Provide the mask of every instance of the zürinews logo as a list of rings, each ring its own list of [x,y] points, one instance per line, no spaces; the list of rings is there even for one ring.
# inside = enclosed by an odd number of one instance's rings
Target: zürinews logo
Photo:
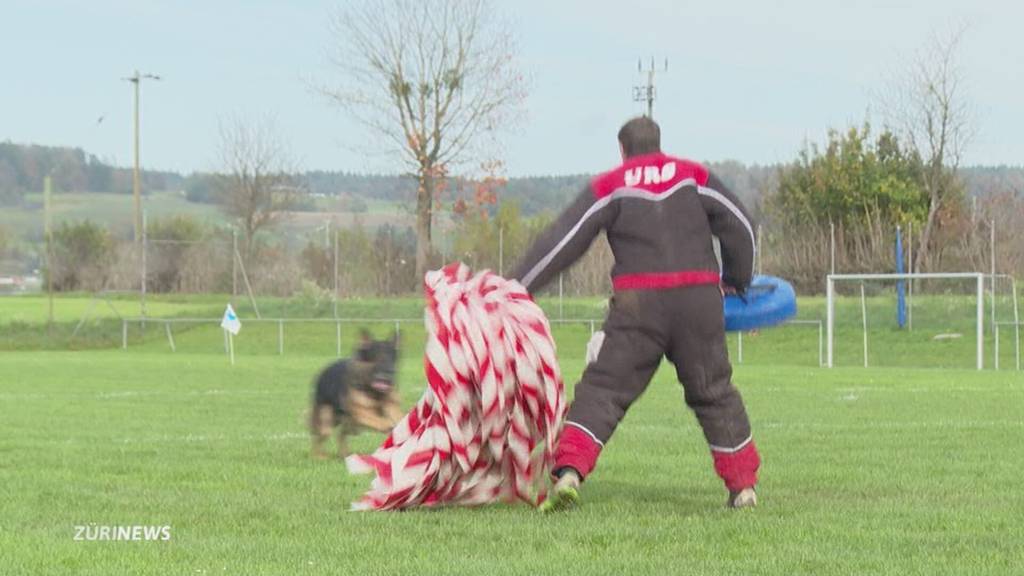
[[[99,525],[93,524],[74,526],[74,541],[171,541],[171,527],[166,525],[162,526],[134,525],[117,526],[105,525]]]

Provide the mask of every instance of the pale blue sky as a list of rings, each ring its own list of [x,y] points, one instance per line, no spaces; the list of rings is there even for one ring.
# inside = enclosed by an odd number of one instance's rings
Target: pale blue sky
[[[751,164],[792,160],[805,137],[821,141],[827,128],[861,122],[873,107],[887,76],[935,30],[943,31],[966,25],[961,61],[975,120],[976,135],[967,151],[966,162],[1024,164],[1024,33],[1024,3],[1009,1],[736,1],[633,0],[629,2],[526,0],[496,2],[518,30],[521,66],[533,79],[522,126],[503,140],[509,175],[595,172],[618,160],[614,135],[622,121],[642,110],[632,102],[631,86],[643,80],[635,70],[638,56],[669,57],[670,72],[659,77],[655,115],[662,126],[666,150],[703,160],[737,159]],[[309,90],[309,80],[337,77],[328,61],[330,13],[345,0],[323,1],[0,0],[0,51],[4,61],[0,94],[0,140],[80,147],[123,165],[130,161],[131,92],[122,78],[136,68],[165,76],[164,81],[143,86],[143,165],[183,171],[215,168],[219,118],[271,116],[302,168],[387,171],[389,163],[348,151],[366,136],[342,112]]]

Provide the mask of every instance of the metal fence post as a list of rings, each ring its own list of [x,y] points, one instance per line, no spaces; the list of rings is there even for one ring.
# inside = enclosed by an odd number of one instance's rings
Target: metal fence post
[[[833,367],[833,349],[834,327],[834,281],[831,275],[828,275],[826,283],[826,341],[827,347],[826,365],[829,369]]]
[[[991,282],[990,289],[991,299],[990,303],[991,321],[994,330],[995,330],[996,314],[996,265],[995,244],[996,238],[995,221],[993,218],[990,222],[990,248]]]
[[[977,370],[983,370],[984,364],[983,352],[984,344],[984,275],[978,272],[976,281],[977,285],[976,289],[977,305],[976,303],[977,311],[977,340],[976,344],[977,348]]]
[[[278,319],[278,337],[279,351],[279,355],[284,355],[284,323],[283,319]]]
[[[333,289],[333,314],[334,318],[338,318],[339,279],[338,269],[339,259],[339,245],[338,230],[336,227],[334,231],[333,274]]]
[[[238,253],[238,244],[237,229],[232,228],[232,304],[235,296],[237,296],[237,277],[238,263],[236,256]]]
[[[143,209],[142,214],[141,247],[141,272],[140,291],[141,299],[140,303],[143,329],[145,326],[145,319],[147,315],[146,303],[147,287],[147,278],[148,274],[147,267],[147,250],[148,246],[147,223],[147,213]]]
[[[165,323],[165,330],[172,353],[176,352],[176,348],[172,333],[170,322],[165,320],[164,325]]]
[[[1013,302],[1013,308],[1015,331],[1015,364],[1016,370],[1021,371],[1020,348],[1020,328],[1021,324],[1020,320],[1018,302],[1018,294],[1015,279],[1011,276],[1011,291]]]
[[[122,320],[122,349],[127,351],[128,343],[128,325],[127,320]]]

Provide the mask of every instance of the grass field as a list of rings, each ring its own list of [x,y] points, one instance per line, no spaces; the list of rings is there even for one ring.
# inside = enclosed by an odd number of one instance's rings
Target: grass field
[[[346,511],[367,486],[370,478],[348,476],[339,462],[311,462],[302,417],[313,373],[336,354],[335,323],[287,325],[284,356],[278,356],[278,325],[248,322],[236,342],[238,361],[233,369],[224,357],[221,333],[209,326],[175,327],[176,353],[171,353],[163,330],[150,323],[145,336],[134,326],[129,350],[51,351],[0,351],[0,572],[4,574],[628,574],[1020,574],[1024,559],[1024,491],[1019,490],[1019,467],[1024,461],[1024,372],[897,368],[817,368],[817,330],[805,327],[780,328],[744,338],[745,364],[736,366],[735,380],[745,396],[764,461],[758,510],[733,512],[724,509],[725,493],[711,469],[707,448],[667,366],[623,423],[584,490],[584,507],[558,517],[541,517],[525,505],[377,514]],[[972,338],[934,342],[927,332],[960,328],[949,313],[915,340],[904,333],[881,328],[872,334],[877,361],[897,364],[909,354],[918,365],[971,365]],[[75,526],[170,526],[170,542],[75,542]],[[422,327],[402,325],[403,354],[399,378],[405,404],[410,406],[422,392]],[[589,325],[556,326],[563,372],[570,389],[583,369],[582,354]],[[419,299],[346,301],[348,315],[408,318],[421,312]],[[155,299],[169,316],[216,312],[223,298]],[[839,326],[847,367],[858,363],[859,317]],[[600,316],[601,299],[569,302],[571,316]],[[38,329],[38,314],[29,321],[0,322],[0,334]],[[372,451],[383,435],[366,433],[351,442],[356,451]],[[61,309],[61,319],[76,321],[83,297]],[[802,299],[802,316],[820,314],[821,302]],[[282,310],[310,314],[299,302],[281,302]],[[355,331],[345,324],[342,348],[350,350]],[[880,300],[869,314],[884,316],[889,306]],[[35,310],[42,300],[17,300],[24,307]],[[9,298],[0,310],[20,310]],[[392,328],[389,323],[374,326],[378,334]]]
[[[867,299],[869,365],[873,366],[969,369],[975,367],[976,300],[971,296],[945,294],[916,297],[913,311],[913,330],[899,330],[895,324],[895,301],[891,295],[874,295]],[[0,297],[0,350],[73,349],[111,349],[122,345],[122,318],[138,318],[141,306],[136,295],[115,295],[108,301],[87,294],[71,295],[55,298],[55,324],[49,331],[44,324],[48,309],[45,296],[28,295]],[[324,355],[337,352],[333,304],[328,300],[312,301],[301,298],[259,298],[259,305],[263,318],[320,319],[320,324],[287,323],[282,331],[276,322],[256,323],[254,310],[244,298],[238,297],[235,305],[246,327],[237,344],[247,354],[279,354],[281,333],[286,354],[296,350],[311,350]],[[184,318],[220,318],[229,295],[151,295],[146,302],[148,316],[172,319],[171,332],[178,351],[216,354],[223,351],[223,339],[215,321],[202,324],[176,322]],[[761,365],[778,364],[816,366],[825,349],[817,324],[787,326],[744,336],[742,363]],[[337,311],[339,318],[412,320],[401,325],[403,332],[422,337],[422,299],[417,297],[339,300]],[[836,303],[835,366],[862,366],[864,361],[863,321],[859,297],[843,297]],[[605,311],[605,298],[570,298],[560,306],[556,298],[542,297],[539,302],[551,319],[592,319],[598,328]],[[170,353],[170,345],[162,323],[141,323],[129,322],[129,348]],[[1014,369],[1020,352],[1012,326],[1000,327],[999,366],[1001,370]],[[798,320],[822,323],[822,338],[825,315],[824,299],[817,297],[800,298]],[[985,312],[985,368],[995,368],[995,342],[987,306]],[[1012,300],[997,299],[997,320],[1004,323],[1013,319]],[[585,329],[589,333],[589,322],[557,326],[573,334]],[[734,359],[740,364],[738,336],[731,334],[729,340]],[[342,324],[342,349],[348,350],[351,324]],[[87,319],[73,338],[72,334],[82,318]],[[377,323],[378,330],[394,324]]]
[[[337,212],[337,201],[333,199],[317,199],[315,212],[291,212],[277,231],[281,238],[297,240],[302,243],[315,235],[313,231],[330,218],[336,226],[352,227],[357,221],[370,230],[384,224],[411,226],[414,222],[413,212],[402,203],[371,199],[367,201],[367,210],[361,213]],[[111,193],[54,193],[53,198],[53,221],[57,226],[62,222],[90,220],[106,227],[116,237],[128,237],[132,231],[133,207],[131,195]],[[189,202],[183,193],[176,191],[154,191],[144,195],[143,206],[150,221],[167,217],[184,215],[215,226],[227,225],[227,219],[217,205]],[[33,193],[25,196],[26,206],[0,210],[0,227],[9,230],[15,237],[41,239],[43,234],[43,193]],[[450,225],[447,219],[440,219],[440,225],[446,227]]]
[[[130,234],[132,229],[133,207],[131,194],[99,193],[54,193],[53,198],[53,222],[58,225],[64,221],[90,220],[108,226],[114,235]],[[223,218],[215,206],[190,202],[179,192],[151,192],[144,197],[144,205],[150,219],[179,215],[186,215],[208,222],[220,222]],[[19,236],[31,235],[42,238],[43,220],[43,194],[37,193],[26,195],[27,206],[17,208],[6,208],[0,212],[0,226],[5,226]]]

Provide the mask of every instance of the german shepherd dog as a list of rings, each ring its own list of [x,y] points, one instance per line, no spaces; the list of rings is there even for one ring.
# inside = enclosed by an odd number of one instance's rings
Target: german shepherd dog
[[[309,424],[312,440],[312,457],[323,460],[327,456],[323,449],[325,441],[333,429],[337,429],[337,447],[339,459],[348,456],[347,437],[365,428],[383,432],[389,431],[403,416],[398,400],[395,381],[395,368],[398,352],[397,335],[381,340],[373,340],[368,331],[362,330],[360,342],[353,357],[334,362],[321,371],[315,382]]]

